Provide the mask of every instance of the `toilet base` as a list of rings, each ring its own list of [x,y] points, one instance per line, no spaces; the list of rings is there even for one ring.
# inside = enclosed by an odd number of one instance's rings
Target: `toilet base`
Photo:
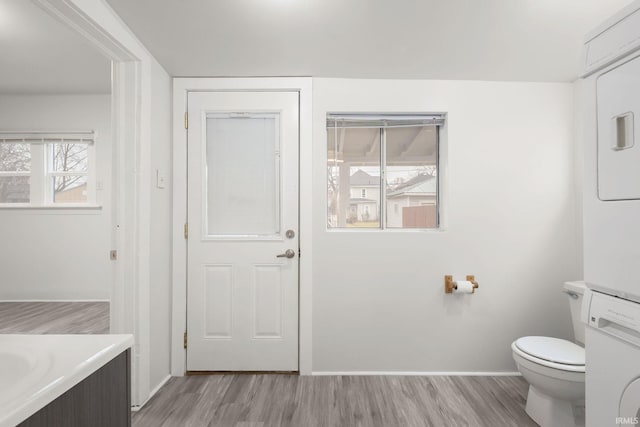
[[[529,388],[526,406],[526,413],[538,424],[542,427],[585,427],[584,408],[584,402],[574,402],[553,398],[543,393],[534,387],[530,385]]]

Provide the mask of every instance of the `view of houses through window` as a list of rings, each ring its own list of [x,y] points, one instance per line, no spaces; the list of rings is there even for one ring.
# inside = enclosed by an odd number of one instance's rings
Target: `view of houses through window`
[[[17,134],[8,136],[0,136],[0,204],[12,206],[42,206],[65,203],[90,203],[88,187],[89,181],[90,154],[93,142],[92,133],[89,139],[49,139],[39,136]]]
[[[327,167],[328,197],[327,228],[358,228],[391,229],[413,228],[432,229],[438,227],[438,141],[439,125],[408,122],[394,126],[383,120],[376,128],[377,121],[370,121],[364,124],[347,122],[347,126],[341,126],[338,120],[328,120],[328,162]]]

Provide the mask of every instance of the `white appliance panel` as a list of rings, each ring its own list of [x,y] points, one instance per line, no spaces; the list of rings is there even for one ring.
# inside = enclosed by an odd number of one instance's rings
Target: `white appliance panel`
[[[640,8],[637,0],[636,3],[630,5],[598,28],[594,29],[587,37],[585,43],[585,47],[583,51],[583,70],[585,74],[591,74],[603,68],[640,47],[640,32],[636,29],[640,28]]]
[[[584,115],[585,130],[584,139],[584,156],[585,161],[584,174],[583,216],[584,236],[584,279],[587,287],[640,302],[640,275],[636,269],[640,258],[640,200],[602,201],[598,196],[598,140],[596,94],[596,82],[597,76],[593,75],[583,82],[584,100],[585,104]],[[637,168],[640,170],[640,162]]]
[[[585,79],[582,85],[584,105],[583,114],[584,132],[584,193],[583,197],[584,255],[584,279],[587,287],[624,298],[640,302],[640,275],[637,270],[640,253],[640,200],[636,199],[603,201],[598,189],[603,180],[631,180],[623,191],[627,192],[626,197],[636,191],[635,187],[640,184],[640,156],[634,167],[623,162],[619,168],[614,164],[604,165],[599,161],[600,145],[614,156],[623,151],[625,155],[635,150],[640,154],[640,106],[636,105],[636,111],[628,111],[640,98],[640,83],[636,83],[635,94],[636,100],[630,100],[627,95],[621,96],[622,101],[617,100],[620,93],[625,91],[620,82],[622,80],[635,79],[640,82],[640,70],[635,70],[640,64],[640,54],[636,53],[603,70],[601,74],[595,74]],[[612,117],[633,113],[634,147],[622,150],[611,150]],[[635,77],[621,75],[627,70],[635,71]],[[619,171],[624,167],[628,167],[627,171]],[[605,95],[609,89],[614,92]],[[638,173],[638,177],[630,178]]]
[[[586,295],[590,302],[586,335],[586,427],[601,427],[639,424],[634,418],[640,416],[640,325],[640,304],[595,292]]]
[[[598,165],[598,188],[599,198],[606,201],[640,199],[640,58],[636,58],[617,67],[599,76],[597,81]]]
[[[583,101],[582,117],[585,131],[583,135],[584,153],[584,280],[588,287],[627,299],[640,302],[640,278],[636,266],[640,260],[640,177],[640,28],[640,0],[634,2],[597,28],[585,40],[584,80],[582,85]]]
[[[584,103],[583,115],[584,127],[584,280],[588,287],[602,292],[584,291],[582,319],[586,326],[586,427],[600,427],[639,424],[640,410],[640,300],[640,275],[637,270],[640,258],[640,110],[640,0],[635,1],[590,34],[585,41],[585,79],[582,86]]]

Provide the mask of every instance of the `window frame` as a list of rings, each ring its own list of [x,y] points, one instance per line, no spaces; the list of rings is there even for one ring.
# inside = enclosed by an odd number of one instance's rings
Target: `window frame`
[[[29,152],[29,166],[27,170],[0,170],[0,178],[10,178],[27,177],[30,184],[33,166],[31,148],[31,144],[26,144],[20,141],[13,141],[7,142],[3,141],[2,143],[7,144],[14,144],[27,145]],[[12,206],[17,204],[22,205],[25,203],[11,203]],[[31,189],[29,192],[29,196],[30,198]]]
[[[90,131],[49,131],[45,132],[5,131],[0,132],[0,144],[9,143],[28,144],[30,149],[30,170],[26,172],[0,171],[0,176],[29,176],[29,199],[29,203],[0,203],[0,210],[23,209],[43,209],[47,210],[68,209],[102,209],[97,203],[96,184],[96,143],[97,135],[95,131]],[[87,144],[87,171],[53,171],[54,146],[57,144]],[[85,202],[54,202],[55,193],[53,181],[56,177],[65,176],[84,176],[86,180],[86,186],[87,198]]]
[[[386,222],[388,209],[387,204],[386,173],[387,169],[386,148],[386,130],[395,126],[365,126],[378,129],[380,133],[380,196],[379,211],[380,225],[376,227],[330,227],[328,219],[329,213],[328,208],[325,212],[326,218],[325,223],[326,231],[335,232],[360,233],[364,232],[407,233],[429,233],[446,231],[443,211],[444,211],[442,191],[446,173],[446,167],[443,163],[443,159],[446,155],[446,149],[443,145],[443,141],[446,137],[447,131],[447,113],[442,112],[402,113],[349,113],[341,112],[337,113],[327,112],[327,123],[325,127],[327,134],[325,140],[328,141],[328,131],[336,126],[329,126],[331,120],[337,121],[331,116],[340,116],[357,118],[362,116],[366,120],[371,117],[378,119],[387,117],[391,119],[403,116],[416,116],[439,121],[435,124],[426,123],[422,125],[435,127],[436,148],[435,146],[436,184],[435,204],[436,208],[436,228],[417,228],[387,227]],[[325,209],[328,205],[329,191],[328,186],[325,192],[326,200]],[[325,147],[326,164],[329,164],[328,152]],[[327,168],[325,178],[325,186],[329,180]]]

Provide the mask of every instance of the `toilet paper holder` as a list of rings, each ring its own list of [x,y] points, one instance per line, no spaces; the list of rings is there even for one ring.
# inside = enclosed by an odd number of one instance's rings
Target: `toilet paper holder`
[[[445,275],[445,293],[450,295],[453,291],[457,289],[457,284],[453,279],[453,275]],[[465,279],[473,284],[473,289],[472,293],[475,293],[475,290],[480,287],[478,283],[475,279],[475,275],[467,275]]]

